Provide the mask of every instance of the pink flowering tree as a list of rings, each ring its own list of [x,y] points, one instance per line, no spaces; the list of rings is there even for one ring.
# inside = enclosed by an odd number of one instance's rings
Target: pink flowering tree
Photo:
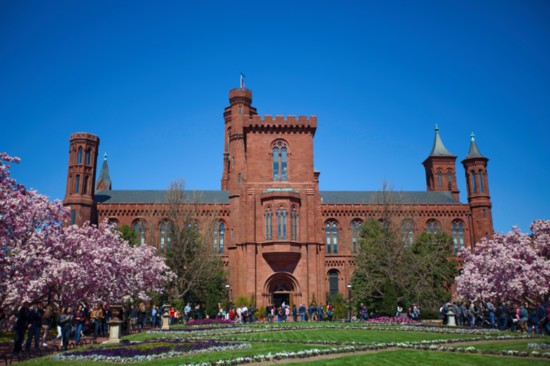
[[[8,316],[24,302],[49,301],[59,304],[74,305],[82,301],[120,302],[124,299],[148,299],[148,293],[162,292],[166,284],[173,280],[174,276],[162,258],[156,254],[156,249],[149,246],[132,247],[120,237],[120,233],[103,221],[98,227],[87,224],[81,227],[62,225],[67,222],[69,214],[59,201],[51,202],[46,197],[26,188],[10,177],[10,163],[18,163],[19,159],[0,153],[0,319]]]
[[[491,239],[484,239],[476,245],[472,253],[466,248],[461,251],[460,255],[464,260],[463,273],[456,278],[457,292],[461,297],[474,301],[491,299],[495,301],[511,302],[528,300],[535,301],[546,301],[550,293],[550,220],[538,220],[531,224],[532,235],[520,232],[518,228],[513,228],[512,232],[503,235],[497,234]]]

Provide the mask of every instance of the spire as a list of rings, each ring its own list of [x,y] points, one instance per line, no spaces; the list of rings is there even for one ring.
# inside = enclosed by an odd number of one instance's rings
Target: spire
[[[478,158],[485,158],[479,151],[475,142],[475,136],[473,132],[472,132],[470,136],[471,138],[471,142],[469,152],[465,159]]]
[[[96,190],[111,190],[111,182],[108,165],[107,157],[107,153],[105,153],[104,156],[104,162],[103,162],[100,174],[97,185],[96,186]]]
[[[433,147],[431,152],[429,156],[431,157],[436,156],[442,156],[455,157],[455,155],[454,155],[447,150],[442,141],[439,134],[439,129],[437,123],[435,126],[435,137]]]

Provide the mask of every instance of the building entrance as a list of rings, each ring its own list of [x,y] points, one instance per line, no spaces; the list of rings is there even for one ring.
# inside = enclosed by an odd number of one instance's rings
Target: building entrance
[[[272,299],[273,298],[272,302],[277,308],[281,306],[283,302],[288,306],[289,305],[290,297],[290,293],[288,292],[275,292],[274,291]]]

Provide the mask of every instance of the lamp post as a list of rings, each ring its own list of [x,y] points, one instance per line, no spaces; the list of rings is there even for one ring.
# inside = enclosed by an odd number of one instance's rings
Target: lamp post
[[[351,322],[352,313],[351,300],[351,291],[352,285],[350,284],[347,285],[348,291],[348,295],[349,311],[349,315],[347,321],[347,322]]]
[[[229,315],[230,307],[230,301],[231,303],[230,294],[230,286],[231,285],[227,284],[225,286],[227,294],[227,312]]]

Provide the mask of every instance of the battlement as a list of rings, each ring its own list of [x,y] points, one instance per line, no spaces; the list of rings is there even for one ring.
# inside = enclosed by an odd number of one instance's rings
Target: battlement
[[[230,90],[229,95],[230,105],[232,106],[237,104],[250,106],[252,102],[252,92],[250,89],[236,88]]]
[[[258,115],[254,115],[245,123],[245,127],[257,128],[260,127],[294,127],[317,128],[317,116],[312,116],[308,118],[307,116],[297,116],[291,115],[285,118],[285,116],[281,115],[277,115],[274,117],[271,115],[265,115],[262,119],[262,117]]]
[[[78,132],[70,135],[70,139],[71,141],[76,140],[86,140],[99,141],[99,140],[98,136],[95,135],[90,133],[84,132]]]

